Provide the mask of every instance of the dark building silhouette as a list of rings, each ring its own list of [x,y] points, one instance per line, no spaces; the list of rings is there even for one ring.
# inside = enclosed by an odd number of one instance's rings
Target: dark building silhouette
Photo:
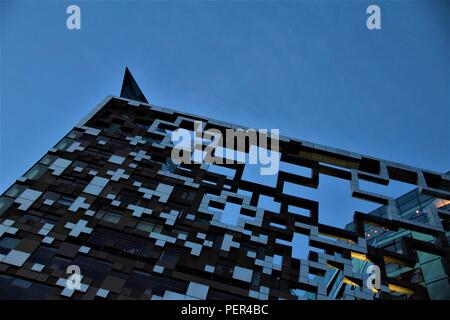
[[[417,197],[450,201],[450,176],[285,137],[280,138],[281,161],[308,170],[311,174],[305,176],[279,170],[274,187],[243,179],[244,164],[208,165],[204,164],[176,165],[171,161],[171,133],[178,128],[193,130],[194,121],[202,121],[206,127],[223,131],[234,126],[222,122],[183,113],[149,104],[127,68],[120,97],[109,96],[102,102],[0,197],[0,298],[5,299],[272,299],[421,299],[449,297],[430,294],[429,282],[415,279],[410,271],[426,263],[421,258],[426,254],[439,260],[439,270],[430,267],[426,275],[439,274],[440,288],[448,287],[450,253],[448,243],[450,216],[446,206],[428,205],[427,221],[407,218],[395,198],[363,190],[358,183],[362,180],[384,185],[394,180],[417,186]],[[380,204],[384,214],[355,212],[352,227],[342,229],[319,223],[319,202],[282,192],[286,183],[317,189],[323,174],[347,181],[353,197]],[[366,236],[373,230],[397,232],[393,243],[401,249],[378,245]],[[292,242],[296,234],[308,237],[309,254],[307,260],[292,257]],[[367,287],[365,269],[368,263],[380,266],[381,287],[375,291]],[[66,282],[74,267],[80,270],[81,284],[76,289]],[[236,223],[223,222],[231,207],[238,208]],[[277,210],[259,206],[263,196],[278,205]]]

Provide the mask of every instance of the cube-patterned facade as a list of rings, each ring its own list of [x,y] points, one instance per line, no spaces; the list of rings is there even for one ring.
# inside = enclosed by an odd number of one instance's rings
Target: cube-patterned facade
[[[109,96],[100,104],[6,192],[0,197],[0,298],[39,299],[280,299],[430,299],[423,283],[388,273],[385,265],[393,263],[412,269],[417,265],[419,252],[439,256],[444,272],[449,275],[450,252],[448,243],[450,215],[445,206],[433,206],[429,210],[427,223],[404,218],[400,213],[393,197],[367,192],[360,187],[360,180],[386,185],[392,179],[416,186],[419,193],[442,199],[444,205],[450,198],[450,176],[280,136],[281,161],[309,169],[311,175],[303,176],[279,170],[274,187],[242,179],[245,164],[223,164],[229,174],[214,173],[207,164],[175,165],[171,160],[171,132],[179,128],[193,130],[194,121],[202,121],[206,128],[215,128],[222,131],[236,126],[155,106],[145,102],[121,97]],[[386,213],[383,217],[355,211],[352,229],[342,229],[319,223],[319,202],[283,192],[285,182],[310,188],[317,188],[324,174],[347,182],[352,196],[383,205]],[[402,250],[394,251],[369,244],[366,230],[375,226],[388,231],[410,230],[427,238],[400,237]],[[355,269],[361,261],[374,263],[381,268],[381,286],[378,290],[370,289],[365,285],[365,275]],[[307,237],[310,251],[306,260],[292,257],[292,242],[296,233]],[[235,224],[223,222],[228,203],[238,206],[239,214]],[[75,288],[68,286],[69,269],[72,265],[79,268],[81,284]],[[279,211],[258,206],[260,197],[267,197],[279,206]],[[339,277],[329,278],[330,272],[339,273]]]

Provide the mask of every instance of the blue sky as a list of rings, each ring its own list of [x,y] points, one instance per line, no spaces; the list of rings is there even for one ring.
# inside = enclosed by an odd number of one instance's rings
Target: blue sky
[[[1,40],[0,191],[5,190],[108,94],[119,95],[124,68],[128,65],[150,103],[256,128],[280,128],[280,134],[442,172],[450,170],[449,111],[450,2],[446,1],[308,1],[222,2],[90,1],[68,2],[44,1],[1,1]],[[69,31],[66,27],[66,6],[74,3],[81,7],[82,30]],[[376,3],[381,7],[382,29],[370,31],[366,27],[366,6]],[[325,192],[332,206],[339,202],[343,211],[348,209],[347,202],[340,200],[343,192],[332,184]],[[322,221],[343,225],[353,213],[347,213],[344,218],[333,216]],[[395,190],[399,195],[408,188],[402,186]]]

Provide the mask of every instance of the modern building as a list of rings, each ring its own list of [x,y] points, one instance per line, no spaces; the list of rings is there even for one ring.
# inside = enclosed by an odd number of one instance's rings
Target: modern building
[[[174,164],[171,155],[173,147],[171,133],[180,127],[193,132],[195,122],[201,121],[205,128],[214,128],[221,132],[237,126],[206,118],[178,112],[149,103],[127,68],[120,97],[108,96],[6,191],[0,196],[0,299],[257,299],[415,299],[448,298],[448,281],[450,252],[448,241],[450,215],[445,206],[426,206],[433,199],[450,200],[450,176],[413,167],[281,136],[279,142],[281,161],[306,170],[310,174],[302,175],[280,170],[272,187],[242,178],[246,164]],[[283,192],[285,183],[316,189],[324,175],[348,182],[352,196],[382,205],[380,214],[355,212],[352,228],[343,229],[319,223],[319,202]],[[398,199],[366,191],[359,186],[362,180],[387,186],[392,179],[418,187],[416,193]],[[381,287],[375,291],[366,286],[364,269],[368,262],[381,268]],[[293,242],[299,234],[308,237],[308,246],[312,248],[306,260],[292,257]],[[277,210],[260,205],[262,197],[277,205]],[[233,208],[238,210],[233,224],[227,220]],[[430,208],[428,215],[415,215],[415,210]],[[419,199],[417,204],[407,205],[410,196]],[[251,141],[246,140],[246,150],[250,149]],[[417,268],[428,271],[418,274]]]
[[[419,284],[426,288],[429,298],[434,300],[439,299],[450,299],[450,286],[448,274],[445,269],[446,261],[438,255],[428,252],[417,250],[417,260],[414,266],[407,266],[391,262],[386,264],[386,273],[391,277],[405,279],[411,282]],[[440,221],[435,221],[436,211],[448,211],[450,208],[450,201],[431,197],[420,193],[418,189],[414,189],[398,198],[395,203],[402,218],[434,226],[439,226]],[[368,244],[394,252],[402,254],[406,252],[404,238],[410,238],[432,243],[435,241],[432,235],[400,228],[390,229],[384,227],[368,226],[366,229],[366,237]],[[359,265],[355,263],[355,269],[364,274],[370,264],[368,261],[359,261]],[[377,216],[386,217],[387,213],[387,207],[383,206],[378,209],[370,213]],[[354,224],[348,224],[347,228],[353,231]],[[447,229],[446,236],[448,242],[450,239],[450,233]]]

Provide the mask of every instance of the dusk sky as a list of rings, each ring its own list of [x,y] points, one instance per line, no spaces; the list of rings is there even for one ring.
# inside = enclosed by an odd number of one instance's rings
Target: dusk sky
[[[281,134],[321,144],[441,172],[450,170],[449,94],[450,48],[450,1],[318,1],[235,1],[229,2],[213,1],[135,1],[131,6],[125,2],[81,1],[75,2],[81,9],[81,30],[67,30],[66,25],[66,7],[74,2],[39,1],[1,1],[1,37],[0,192],[4,191],[65,135],[82,118],[108,94],[119,95],[125,66],[129,67],[148,100],[154,104],[254,128],[278,128]],[[339,200],[350,193],[348,185],[339,181],[331,183],[322,196],[338,210],[347,211],[344,216],[323,217],[320,221],[344,225],[351,217],[348,202]],[[366,26],[368,4],[378,4],[381,9],[381,30],[368,30]],[[398,195],[413,187],[398,186],[392,191]]]

